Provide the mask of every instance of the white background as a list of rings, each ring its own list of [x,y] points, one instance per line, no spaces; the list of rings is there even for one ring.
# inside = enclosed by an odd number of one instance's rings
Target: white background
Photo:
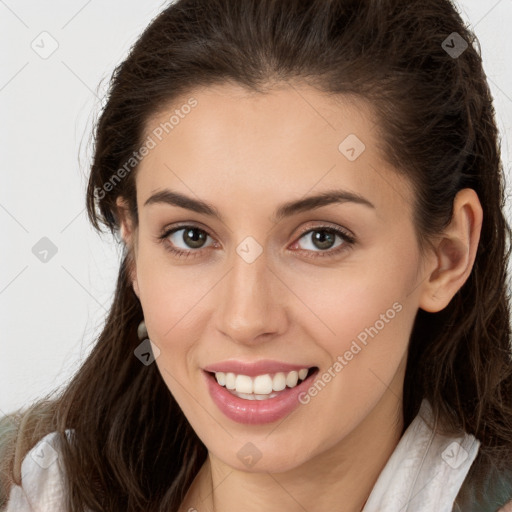
[[[85,214],[85,191],[91,155],[92,124],[98,115],[110,76],[145,27],[169,3],[155,0],[96,0],[38,1],[0,0],[0,37],[2,52],[0,71],[0,134],[1,166],[0,207],[0,309],[1,315],[0,390],[0,414],[10,412],[66,383],[88,354],[101,328],[112,299],[122,250],[108,234],[101,237],[90,227]],[[509,158],[512,127],[512,0],[463,0],[456,3],[480,41],[484,64],[494,98],[502,141],[502,159],[508,177],[511,167]],[[32,247],[43,237],[48,237],[59,251],[45,264],[32,253]],[[48,36],[39,35],[47,31],[59,46],[47,60],[42,58],[30,47],[46,37],[46,49],[52,43]]]

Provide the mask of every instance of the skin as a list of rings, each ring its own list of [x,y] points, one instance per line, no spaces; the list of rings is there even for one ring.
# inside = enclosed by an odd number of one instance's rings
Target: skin
[[[427,253],[420,254],[412,218],[413,190],[407,180],[400,178],[378,151],[375,123],[368,105],[346,98],[333,98],[305,85],[277,84],[264,95],[251,93],[232,83],[197,89],[148,121],[147,135],[193,95],[199,103],[141,162],[136,177],[139,223],[136,227],[121,197],[118,202],[122,238],[134,255],[132,274],[133,287],[142,304],[149,337],[160,350],[156,363],[163,379],[208,451],[208,457],[182,504],[181,511],[304,511],[340,510],[359,512],[403,433],[402,390],[409,337],[418,308],[433,312],[443,309],[469,276],[475,257],[482,221],[482,210],[476,193],[468,188],[457,194],[452,222]],[[229,359],[252,361],[266,358],[319,367],[321,373],[327,371],[364,329],[374,325],[395,302],[403,307],[307,405],[301,405],[284,419],[267,425],[243,425],[226,418],[210,398],[201,370],[205,365]],[[271,216],[280,204],[334,188],[348,190],[365,197],[375,208],[348,202],[328,205],[273,222]],[[143,205],[152,194],[166,188],[206,201],[218,209],[224,221],[168,204]],[[168,237],[169,244],[196,252],[196,257],[177,258],[156,240],[162,230],[180,223],[192,224],[210,235],[202,246],[186,244],[182,230]],[[318,246],[306,231],[326,225],[348,230],[357,240],[336,256],[334,250],[346,241],[337,236],[331,246]],[[367,147],[355,161],[349,161],[337,148],[349,134],[355,134]],[[237,246],[251,235],[264,252],[250,265],[236,251]],[[262,455],[254,466],[248,468],[236,455],[250,441]]]

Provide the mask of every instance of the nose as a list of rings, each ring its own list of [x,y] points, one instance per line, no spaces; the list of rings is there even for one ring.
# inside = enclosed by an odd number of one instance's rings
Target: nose
[[[233,264],[219,288],[217,297],[218,305],[215,311],[216,317],[216,328],[235,343],[244,344],[257,344],[271,339],[283,333],[287,329],[286,299],[282,283],[276,278],[274,270],[269,267],[264,253],[250,264],[236,254],[233,259]]]

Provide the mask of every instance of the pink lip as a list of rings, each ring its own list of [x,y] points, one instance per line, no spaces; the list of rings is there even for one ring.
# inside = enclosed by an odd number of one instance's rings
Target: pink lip
[[[278,396],[264,400],[248,400],[240,398],[234,395],[224,387],[219,385],[214,376],[206,371],[202,372],[204,376],[208,390],[213,401],[217,406],[228,418],[239,423],[252,425],[269,423],[277,421],[289,414],[300,405],[299,395],[305,392],[311,386],[315,376],[319,371],[317,368],[309,377],[294,388],[287,388],[280,392]]]
[[[304,368],[308,369],[315,365],[308,364],[298,365],[272,360],[262,360],[251,363],[233,360],[230,360],[209,365],[203,368],[206,372],[229,372],[254,377],[258,375],[269,374],[280,372],[284,372],[286,373],[295,370],[297,371]]]

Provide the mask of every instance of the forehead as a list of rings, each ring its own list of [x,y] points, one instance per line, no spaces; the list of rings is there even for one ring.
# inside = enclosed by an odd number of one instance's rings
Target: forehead
[[[197,88],[175,100],[150,118],[146,123],[145,136],[153,139],[155,144],[140,164],[137,174],[137,193],[141,201],[155,191],[168,187],[191,193],[216,203],[231,199],[248,200],[243,204],[252,205],[256,198],[277,201],[304,196],[308,192],[340,187],[366,196],[379,208],[395,209],[395,214],[403,215],[405,208],[411,209],[412,188],[409,182],[397,174],[384,159],[379,144],[376,121],[369,103],[353,96],[333,96],[308,86],[295,83],[276,86],[263,93],[249,91],[240,85],[226,84]]]

